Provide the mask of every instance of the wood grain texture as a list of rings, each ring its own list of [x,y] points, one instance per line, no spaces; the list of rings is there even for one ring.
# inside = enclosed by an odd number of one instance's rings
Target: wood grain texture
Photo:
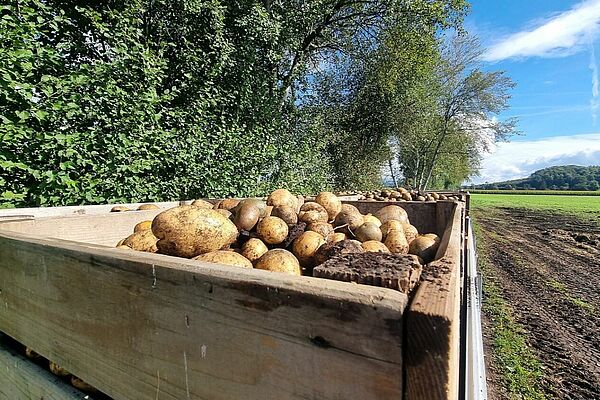
[[[0,332],[0,399],[5,400],[75,400],[92,399],[41,367],[20,355],[6,344],[6,339]]]
[[[0,228],[0,329],[44,356],[55,361],[97,388],[116,399],[398,399],[403,395],[402,318],[408,300],[405,295],[391,290],[306,277],[297,277],[257,270],[247,270],[156,255],[38,237],[4,230],[4,223]]]
[[[458,374],[459,352],[460,271],[462,240],[461,224],[463,205],[457,202],[452,214],[451,222],[447,226],[443,236],[438,256],[443,253],[444,257],[433,262],[424,268],[423,274],[424,278],[416,292],[410,307],[406,314],[406,339],[405,344],[406,400],[453,400],[458,398]]]

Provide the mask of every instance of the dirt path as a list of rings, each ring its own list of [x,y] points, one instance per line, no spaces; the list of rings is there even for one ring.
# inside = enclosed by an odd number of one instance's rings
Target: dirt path
[[[517,322],[524,326],[527,342],[545,369],[542,386],[549,398],[566,399],[600,399],[600,226],[576,220],[567,216],[536,211],[516,209],[487,209],[482,212],[475,212],[474,216],[481,229],[486,246],[489,260],[488,266],[502,288],[502,294],[514,311]]]

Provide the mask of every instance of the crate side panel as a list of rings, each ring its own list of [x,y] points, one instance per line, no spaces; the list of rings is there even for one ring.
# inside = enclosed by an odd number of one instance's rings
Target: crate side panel
[[[402,390],[402,314],[407,301],[406,296],[387,290],[309,278],[294,277],[261,271],[237,269],[190,262],[173,263],[170,257],[66,244],[57,247],[52,240],[20,238],[0,233],[0,329],[117,399],[157,398],[166,399],[283,399],[400,398]]]
[[[459,333],[460,327],[459,315],[460,307],[460,271],[462,240],[462,206],[458,202],[452,214],[451,222],[447,225],[440,246],[442,252],[445,247],[444,256],[424,267],[422,281],[407,312],[406,319],[405,363],[406,373],[406,400],[452,400],[457,398],[458,394]]]

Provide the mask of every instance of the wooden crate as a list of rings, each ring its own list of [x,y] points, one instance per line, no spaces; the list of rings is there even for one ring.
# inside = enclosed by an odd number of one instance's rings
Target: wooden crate
[[[421,232],[435,232],[442,236],[438,260],[430,265],[438,271],[436,276],[421,282],[410,304],[406,295],[390,289],[195,262],[168,256],[114,249],[115,242],[129,234],[136,223],[154,217],[160,210],[113,213],[79,207],[78,216],[60,216],[47,208],[0,211],[0,264],[0,330],[61,365],[115,399],[402,399],[452,399],[457,398],[459,284],[463,204],[459,202],[416,203],[396,203],[406,209],[412,222]],[[374,211],[388,203],[352,202],[364,213]],[[165,208],[179,203],[164,203]]]

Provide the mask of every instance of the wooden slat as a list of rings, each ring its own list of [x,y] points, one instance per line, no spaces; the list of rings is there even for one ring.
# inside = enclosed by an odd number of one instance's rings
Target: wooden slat
[[[440,251],[444,253],[444,257],[425,266],[423,274],[430,276],[421,283],[406,314],[405,366],[406,370],[406,400],[453,400],[458,398],[459,327],[460,295],[461,220],[462,204],[456,203],[451,221],[443,235]]]
[[[6,345],[6,339],[0,332],[0,399],[13,400],[80,400],[87,399],[91,400],[91,397],[86,395],[62,381],[62,380],[36,364],[20,355],[15,351]]]
[[[2,230],[0,237],[0,329],[44,356],[55,361],[115,399],[400,399],[402,395],[402,317],[407,301],[406,295],[391,290],[332,281],[201,263],[163,256],[41,238]]]

